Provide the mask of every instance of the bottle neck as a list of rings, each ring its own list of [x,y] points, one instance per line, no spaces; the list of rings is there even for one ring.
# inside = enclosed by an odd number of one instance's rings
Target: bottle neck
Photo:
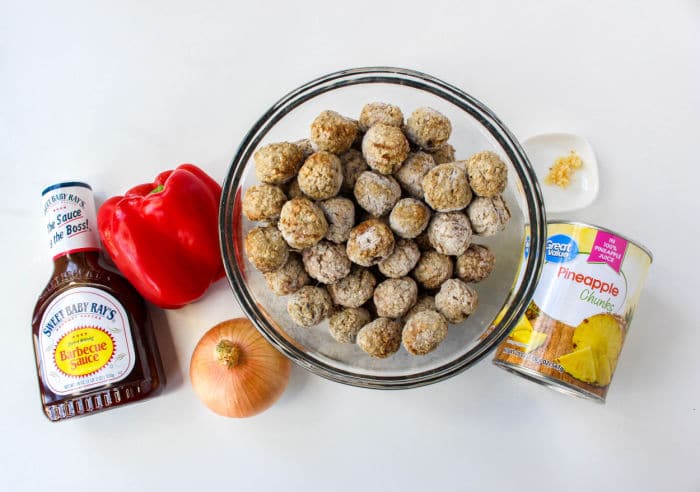
[[[64,182],[46,188],[42,193],[42,200],[45,226],[49,245],[49,249],[55,261],[67,256],[71,257],[65,260],[79,259],[79,255],[100,252],[97,228],[96,211],[92,190],[89,185],[79,182]]]
[[[84,251],[80,252],[70,252],[54,258],[54,273],[60,273],[75,270],[92,270],[101,269],[101,266],[99,265],[100,255],[99,251]]]

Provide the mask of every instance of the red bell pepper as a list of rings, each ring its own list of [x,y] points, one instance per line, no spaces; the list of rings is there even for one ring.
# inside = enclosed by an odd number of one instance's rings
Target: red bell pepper
[[[222,191],[221,186],[203,171],[192,164],[183,164],[176,168],[159,174],[153,183],[139,185],[127,191],[125,195],[109,198],[100,208],[98,214],[98,227],[103,245],[120,271],[148,301],[162,308],[179,308],[200,298],[213,283],[223,277],[224,271],[218,242],[218,207]]]

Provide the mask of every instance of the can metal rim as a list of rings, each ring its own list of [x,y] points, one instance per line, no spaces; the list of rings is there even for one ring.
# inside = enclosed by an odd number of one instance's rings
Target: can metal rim
[[[547,225],[558,224],[564,224],[575,225],[593,228],[615,235],[625,240],[634,245],[640,249],[649,256],[650,262],[653,262],[653,255],[650,250],[641,244],[637,241],[632,239],[625,235],[619,233],[611,229],[601,226],[580,221],[556,220],[552,221],[547,221]]]
[[[605,404],[605,398],[599,396],[595,394],[589,393],[583,389],[569,384],[563,381],[548,377],[540,373],[535,370],[494,359],[492,362],[494,365],[514,374],[561,393],[574,396],[601,404]]]

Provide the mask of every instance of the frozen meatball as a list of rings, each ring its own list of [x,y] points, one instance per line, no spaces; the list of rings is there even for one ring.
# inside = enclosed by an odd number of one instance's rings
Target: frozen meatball
[[[353,202],[350,199],[341,197],[336,197],[317,203],[322,210],[328,223],[328,229],[325,238],[335,243],[342,243],[348,240],[350,231],[354,225],[355,217],[355,210]]]
[[[297,253],[291,253],[286,263],[278,270],[271,272],[263,273],[269,289],[278,296],[283,296],[291,294],[295,292],[300,288],[310,283],[310,279],[304,268],[301,260]]]
[[[249,231],[245,238],[244,244],[246,253],[248,258],[255,268],[264,273],[274,271],[280,268],[287,262],[289,255],[289,249],[282,236],[279,230],[272,226],[266,227],[257,227]]]
[[[430,153],[432,156],[436,164],[450,163],[456,161],[455,152],[455,148],[450,144],[446,144],[438,149]]]
[[[370,313],[365,308],[345,308],[338,311],[330,317],[329,324],[329,330],[333,338],[340,343],[355,343],[357,335],[362,327],[371,321]]]
[[[431,221],[428,230],[429,239],[435,250],[442,254],[455,256],[460,255],[465,252],[471,243],[472,231],[469,220],[465,214],[461,212],[447,212],[445,213],[437,213]]]
[[[417,199],[423,200],[424,196],[422,184],[422,180],[427,173],[437,165],[430,154],[423,152],[416,152],[410,154],[395,174],[395,177],[403,189],[411,196]]]
[[[456,272],[458,277],[466,282],[479,282],[487,278],[493,270],[495,265],[495,256],[491,250],[487,246],[476,244],[471,244],[467,250],[456,259]]]
[[[315,245],[303,250],[302,255],[304,267],[309,275],[316,280],[325,284],[332,284],[347,276],[350,272],[351,267],[351,263],[346,254],[344,245],[323,240]]]
[[[328,199],[338,194],[342,184],[343,176],[341,163],[339,158],[333,154],[324,151],[320,151],[311,155],[304,163],[299,171],[297,178],[299,187],[304,194],[313,199],[318,200]]]
[[[440,164],[428,172],[422,180],[425,202],[437,211],[446,212],[460,210],[466,207],[470,202],[472,198],[472,192],[467,179],[466,172],[461,167],[454,163]]]
[[[368,170],[369,168],[361,152],[355,149],[351,149],[339,156],[340,158],[343,171],[343,182],[341,186],[341,191],[348,193],[352,193],[358,176],[363,172]]]
[[[483,236],[491,236],[505,229],[510,217],[510,212],[501,196],[497,196],[492,198],[482,197],[476,197],[466,210],[473,229],[476,234]]]
[[[304,161],[315,152],[315,150],[312,143],[310,139],[302,139],[293,143],[298,146],[302,152]]]
[[[309,327],[317,324],[330,315],[332,307],[331,299],[326,289],[319,287],[309,286],[302,287],[289,297],[287,305],[287,310],[293,322],[300,326]]]
[[[400,237],[408,239],[414,238],[426,229],[430,220],[431,215],[431,211],[422,201],[412,198],[405,198],[398,201],[392,210],[389,217],[389,223],[392,230]]]
[[[385,358],[393,354],[398,351],[400,347],[402,326],[400,322],[386,318],[378,318],[364,326],[357,334],[357,343],[360,348],[371,356],[378,358]]]
[[[369,167],[382,174],[392,174],[399,168],[407,157],[409,152],[409,144],[401,129],[394,126],[390,126],[382,123],[377,123],[368,130],[363,137],[362,146],[362,153]]]
[[[413,276],[420,285],[426,289],[435,289],[452,276],[453,272],[453,265],[452,260],[449,256],[441,254],[434,250],[430,250],[423,253],[416,266],[413,271]]]
[[[328,229],[328,225],[324,215],[320,208],[306,198],[296,198],[286,202],[282,209],[278,226],[284,238],[291,247],[297,249],[302,249],[312,246],[322,239],[326,234]]]
[[[242,200],[242,209],[247,218],[252,221],[264,221],[273,222],[278,219],[282,208],[287,199],[283,191],[277,186],[266,184],[262,184],[253,186],[247,189]]]
[[[484,151],[473,155],[466,161],[466,169],[469,182],[472,189],[475,195],[483,197],[493,197],[502,193],[505,189],[507,182],[507,168],[505,164],[496,153],[489,151]]]
[[[476,291],[460,279],[449,279],[443,283],[439,291],[435,297],[435,302],[437,310],[451,323],[459,323],[465,319],[476,310],[478,303],[478,297]]]
[[[424,355],[434,350],[446,337],[448,330],[448,324],[446,319],[442,315],[435,311],[431,310],[426,310],[418,313],[411,317],[405,324],[402,334],[402,344],[409,353],[413,355]]]
[[[388,279],[380,283],[375,289],[373,299],[378,317],[398,318],[404,315],[415,303],[417,299],[418,290],[416,282],[412,278],[406,277]]]
[[[418,298],[417,302],[414,305],[406,314],[403,319],[408,320],[414,315],[420,312],[429,310],[436,311],[434,296],[425,295]]]
[[[426,150],[431,151],[439,149],[446,143],[450,136],[452,129],[449,119],[434,109],[427,107],[423,107],[415,110],[407,120],[405,127],[406,134],[413,143]]]
[[[286,193],[287,196],[290,200],[294,198],[309,198],[300,190],[297,178],[296,177],[291,180],[285,185]]]
[[[378,266],[380,272],[387,277],[392,278],[399,278],[408,275],[418,262],[421,254],[419,248],[412,240],[400,239],[396,243],[393,253],[379,263]]]
[[[318,150],[330,152],[336,154],[340,154],[350,149],[357,135],[358,129],[357,122],[341,115],[333,111],[323,111],[314,120],[311,125],[311,140]]]
[[[401,196],[400,187],[394,178],[390,176],[386,176],[372,171],[364,171],[357,179],[354,189],[354,195],[359,206],[374,216],[378,217],[390,212]]]
[[[403,114],[400,108],[394,105],[380,102],[374,102],[366,104],[362,109],[359,120],[359,127],[362,132],[366,132],[369,128],[378,123],[401,128],[403,125]]]
[[[359,267],[354,267],[349,275],[334,284],[328,286],[328,290],[334,303],[346,307],[357,308],[363,305],[372,297],[376,283],[375,277],[369,270]]]
[[[393,253],[395,243],[393,234],[388,226],[382,221],[375,219],[371,219],[363,222],[352,229],[346,247],[347,254],[351,261],[359,265],[367,267],[375,265]]]
[[[303,153],[300,147],[292,143],[286,142],[268,144],[258,149],[253,156],[255,167],[256,176],[261,182],[271,184],[281,184],[290,180],[296,175],[299,168],[303,162]]]

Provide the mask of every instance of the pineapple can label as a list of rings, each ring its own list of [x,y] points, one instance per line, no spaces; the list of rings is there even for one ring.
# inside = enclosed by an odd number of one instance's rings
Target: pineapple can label
[[[494,363],[503,368],[564,392],[604,402],[607,394],[618,359],[652,259],[651,253],[643,247],[621,235],[600,227],[581,223],[551,222],[548,226],[548,235],[544,264],[540,280],[526,312],[496,351]],[[526,239],[524,258],[530,254]]]

